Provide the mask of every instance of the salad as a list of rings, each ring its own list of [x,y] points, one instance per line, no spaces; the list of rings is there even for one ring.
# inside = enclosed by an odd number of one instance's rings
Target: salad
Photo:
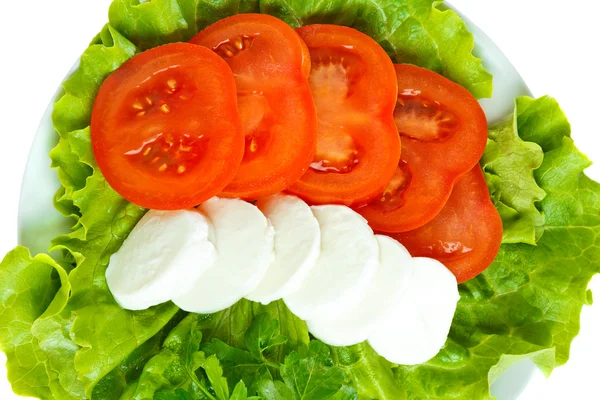
[[[79,68],[63,85],[65,93],[55,105],[53,120],[60,139],[50,156],[62,184],[54,199],[56,208],[74,223],[72,231],[51,241],[48,254],[31,255],[27,248],[17,247],[0,263],[0,349],[6,353],[9,378],[16,394],[46,399],[488,399],[490,384],[513,363],[529,357],[546,375],[568,360],[570,343],[578,332],[581,308],[593,301],[586,285],[597,272],[600,186],[583,174],[590,162],[572,142],[568,120],[551,97],[515,99],[514,113],[489,128],[476,99],[492,96],[492,77],[472,53],[474,40],[457,14],[430,0],[328,2],[294,1],[114,0],[109,11],[109,21],[81,57]]]

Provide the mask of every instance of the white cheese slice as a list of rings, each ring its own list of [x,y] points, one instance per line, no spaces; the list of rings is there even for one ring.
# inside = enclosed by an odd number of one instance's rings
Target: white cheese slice
[[[424,363],[436,356],[446,342],[459,298],[457,282],[453,274],[442,264],[435,260],[427,258],[414,258],[410,266],[413,270],[411,279],[405,294],[398,299],[394,305],[392,310],[382,322],[377,325],[376,329],[368,340],[373,349],[390,362],[405,365],[412,365]]]
[[[134,228],[119,250],[111,258],[106,273],[107,283],[115,299],[124,309],[141,310],[169,301],[178,293],[191,290],[194,284],[206,270],[214,265],[216,258],[216,249],[208,239],[212,228],[208,219],[201,213],[194,210],[168,211],[150,210]]]
[[[380,266],[362,302],[341,316],[331,316],[327,318],[307,321],[310,333],[328,345],[337,346],[349,346],[363,342],[371,335],[379,322],[388,314],[395,303],[404,293],[410,283],[410,277],[412,258],[404,246],[390,237],[380,235],[376,235],[380,253]]]
[[[214,266],[206,271],[189,291],[180,291],[179,295],[173,299],[174,303],[185,311],[197,313],[212,313],[228,308],[255,290],[263,278],[274,257],[273,252],[274,230],[266,218],[257,207],[250,203],[237,199],[212,198],[198,208],[209,217],[214,227],[214,244],[218,253]]]
[[[347,207],[338,205],[312,206],[312,211],[319,223],[321,232],[321,253],[314,268],[296,292],[284,298],[285,303],[292,312],[304,320],[324,319],[332,316],[341,315],[362,301],[379,265],[379,248],[372,231],[363,217]]]
[[[250,300],[266,304],[289,295],[299,288],[302,283],[314,267],[320,252],[321,238],[319,225],[310,208],[306,203],[297,197],[288,195],[275,195],[258,201],[256,205],[273,225],[275,234],[274,243],[275,258],[259,286],[252,293],[246,297]]]

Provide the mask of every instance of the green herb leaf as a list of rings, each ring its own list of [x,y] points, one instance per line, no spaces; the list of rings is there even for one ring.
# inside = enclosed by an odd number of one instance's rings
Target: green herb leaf
[[[264,352],[276,346],[284,345],[287,341],[287,337],[275,334],[279,331],[279,321],[272,319],[269,314],[265,313],[257,316],[254,320],[253,324],[244,336],[246,346],[252,355],[258,358],[262,358]]]
[[[265,379],[270,380],[274,378],[268,366],[263,360],[252,355],[250,352],[232,347],[216,338],[211,341],[202,345],[202,350],[207,354],[216,356],[219,360],[225,372],[228,382],[232,385],[236,382],[243,381],[248,388],[250,388],[251,392],[256,391],[256,386],[258,382]]]
[[[233,392],[230,398],[230,400],[246,400],[248,396],[247,397],[248,392],[246,387],[242,381],[240,381],[235,387]]]
[[[227,381],[223,376],[223,370],[220,364],[218,358],[214,355],[210,355],[204,362],[202,366],[210,382],[211,386],[215,393],[218,400],[229,400],[229,390],[228,386]]]
[[[178,388],[186,389],[193,392],[207,392],[196,373],[199,368],[205,365],[206,361],[204,354],[199,351],[202,334],[198,322],[202,317],[191,313],[177,325],[169,334],[164,342],[162,350],[147,362],[136,385],[129,398],[142,400],[152,398],[157,392],[174,390]]]
[[[275,320],[267,313],[263,313],[256,316],[244,335],[244,341],[247,351],[229,345],[218,339],[214,339],[202,345],[202,350],[207,354],[216,356],[225,370],[228,380],[230,384],[241,381],[253,392],[257,390],[256,386],[261,380],[274,378],[270,368],[274,368],[273,372],[277,372],[279,365],[270,361],[265,352],[283,346],[287,341],[287,337],[278,334],[279,330],[279,322]]]
[[[302,355],[298,352],[293,352],[287,356],[281,369],[281,375],[287,386],[291,388],[295,399],[306,400],[319,400],[326,399],[332,396],[340,390],[344,382],[344,374],[340,367],[334,366],[329,347],[321,342],[313,340],[306,351]]]
[[[259,382],[258,387],[258,393],[262,399],[267,400],[295,400],[294,393],[284,382],[280,381],[263,380]]]

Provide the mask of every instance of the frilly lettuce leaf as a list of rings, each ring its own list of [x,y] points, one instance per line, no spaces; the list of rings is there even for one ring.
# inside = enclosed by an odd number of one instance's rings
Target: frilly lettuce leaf
[[[346,377],[346,385],[354,389],[358,392],[360,399],[407,399],[406,391],[399,385],[394,375],[393,368],[395,366],[380,356],[366,343],[362,343],[348,347],[336,347],[332,348],[333,358],[338,366],[340,366],[344,372]]]
[[[137,48],[112,27],[106,26],[80,58],[78,68],[63,84],[64,94],[55,105],[53,116],[54,126],[61,139],[56,147],[51,151],[52,167],[56,169],[60,181],[62,185],[55,199],[56,206],[64,215],[77,217],[81,215],[77,207],[73,205],[73,193],[84,188],[87,179],[92,173],[91,167],[80,159],[80,154],[76,154],[79,149],[71,147],[77,145],[68,138],[78,131],[84,129],[90,125],[91,113],[94,100],[101,84],[108,75],[136,53]]]
[[[411,63],[431,69],[444,75],[467,88],[477,98],[490,97],[492,93],[492,76],[483,68],[481,60],[473,56],[474,39],[459,16],[453,10],[443,10],[437,7],[440,1],[432,0],[337,0],[331,1],[309,0],[155,0],[142,3],[130,0],[115,0],[110,7],[109,18],[110,24],[141,49],[145,49],[174,41],[187,41],[198,32],[217,20],[239,13],[264,13],[273,15],[285,21],[293,27],[297,27],[308,24],[325,23],[350,26],[362,31],[378,41],[388,52],[395,62]]]
[[[571,126],[566,116],[555,99],[549,96],[545,96],[538,99],[534,99],[526,96],[516,99],[516,109],[519,135],[524,140],[536,143],[546,152],[563,146],[563,137],[571,137]]]
[[[544,156],[542,148],[537,143],[525,141],[520,138],[516,114],[512,114],[504,121],[490,128],[488,144],[481,162],[493,202],[502,217],[503,225],[503,243],[524,243],[534,245],[543,234],[544,216],[535,206],[545,197],[545,191],[538,186],[533,173],[541,165]]]
[[[38,255],[32,258],[28,250],[22,247],[17,247],[6,256],[0,265],[0,348],[7,356],[8,377],[12,384],[14,392],[20,395],[44,398],[68,398],[56,396],[63,394],[61,374],[64,367],[58,362],[64,350],[53,342],[48,343],[46,334],[35,329],[36,324],[49,319],[63,310],[67,302],[70,288],[66,270],[47,255]],[[50,348],[55,358],[51,359],[45,348]]]

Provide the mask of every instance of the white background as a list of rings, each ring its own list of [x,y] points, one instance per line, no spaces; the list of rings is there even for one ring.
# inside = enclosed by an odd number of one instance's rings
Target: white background
[[[107,11],[110,0],[31,0],[3,2],[0,12],[0,130],[2,137],[0,148],[0,257],[17,244],[17,212],[20,184],[30,146],[39,120],[63,76],[107,19]],[[600,28],[597,19],[600,14],[600,3],[592,0],[453,0],[453,4],[488,33],[518,69],[536,96],[550,94],[558,99],[571,121],[576,142],[599,165],[587,171],[596,179],[600,180],[600,156],[598,95],[600,91],[598,63]],[[600,357],[600,304],[583,310],[582,331],[574,343],[569,364],[556,370],[547,381],[538,374],[519,400],[555,399],[581,399],[598,398],[598,361]],[[3,365],[0,369],[0,399],[14,399],[4,378]],[[595,279],[592,286],[600,293],[600,279]]]

